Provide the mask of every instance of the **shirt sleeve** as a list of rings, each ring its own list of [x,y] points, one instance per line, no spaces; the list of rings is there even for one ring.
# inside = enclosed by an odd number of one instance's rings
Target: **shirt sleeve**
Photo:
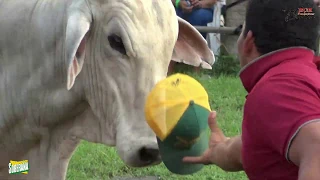
[[[279,153],[289,161],[288,154],[290,146],[294,138],[303,126],[311,122],[320,121],[320,94],[319,89],[313,84],[317,84],[304,79],[301,77],[278,76],[276,77],[271,77],[262,83],[254,90],[250,96],[251,102],[251,110],[250,114],[254,117],[260,132],[261,132],[261,141],[262,141],[273,150]]]

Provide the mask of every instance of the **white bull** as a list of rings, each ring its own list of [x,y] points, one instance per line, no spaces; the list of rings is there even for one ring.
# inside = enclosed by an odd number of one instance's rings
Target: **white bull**
[[[0,0],[0,179],[29,179],[56,180],[65,179],[68,163],[73,152],[81,139],[110,146],[115,146],[120,157],[127,165],[134,167],[142,167],[160,163],[160,159],[154,134],[145,121],[144,114],[144,103],[147,94],[158,81],[166,77],[168,64],[171,59],[182,60],[186,63],[201,65],[206,68],[210,68],[214,61],[214,57],[203,38],[191,25],[177,17],[171,0],[9,0]],[[29,175],[8,175],[8,164],[10,160],[29,160]]]

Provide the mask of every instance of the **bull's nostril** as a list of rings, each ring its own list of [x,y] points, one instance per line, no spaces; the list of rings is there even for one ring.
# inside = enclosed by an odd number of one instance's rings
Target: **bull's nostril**
[[[148,148],[144,147],[140,149],[139,153],[140,159],[141,161],[151,163],[158,160],[160,155],[159,154],[159,150],[154,148]]]

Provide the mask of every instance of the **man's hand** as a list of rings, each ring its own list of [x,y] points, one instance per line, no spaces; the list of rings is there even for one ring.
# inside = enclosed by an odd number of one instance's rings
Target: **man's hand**
[[[320,7],[320,0],[314,0],[314,4],[315,2],[317,6]]]
[[[238,171],[243,170],[241,159],[241,153],[242,143],[240,135],[232,139],[225,137],[222,131],[219,127],[216,121],[216,112],[211,112],[208,119],[208,124],[210,128],[211,132],[209,143],[209,147],[201,156],[197,157],[184,157],[182,161],[186,163],[203,164],[214,164],[218,166],[226,171]]]
[[[193,8],[192,4],[190,7],[187,2],[183,0],[181,0],[179,4],[181,8],[184,13],[191,13],[193,9]]]
[[[220,143],[222,143],[228,140],[228,138],[226,137],[218,126],[217,122],[216,121],[216,112],[211,112],[208,119],[208,124],[211,131],[211,134],[209,142],[209,148],[199,157],[185,157],[183,160],[184,162],[200,164],[214,164],[213,156],[215,149],[216,146]]]
[[[198,8],[202,8],[202,4],[200,0],[190,0],[192,6]]]

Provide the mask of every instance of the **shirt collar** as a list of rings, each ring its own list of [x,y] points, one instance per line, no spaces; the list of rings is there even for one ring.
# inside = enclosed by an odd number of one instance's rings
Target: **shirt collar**
[[[247,92],[249,93],[266,72],[272,68],[287,60],[301,60],[301,59],[305,62],[312,62],[314,59],[314,51],[305,47],[289,47],[291,48],[286,48],[277,50],[263,55],[252,61],[246,65],[240,70],[239,75],[243,85]]]

